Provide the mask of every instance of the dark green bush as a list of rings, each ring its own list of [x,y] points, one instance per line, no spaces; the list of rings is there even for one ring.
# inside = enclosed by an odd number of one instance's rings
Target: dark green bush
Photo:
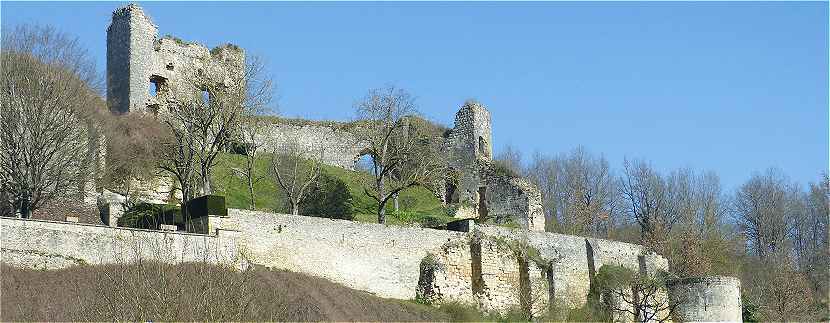
[[[125,227],[148,229],[158,229],[160,224],[171,224],[183,223],[180,210],[177,206],[162,204],[140,203],[127,210],[118,220],[118,226]]]
[[[320,176],[317,183],[313,186],[308,194],[300,203],[300,213],[303,215],[316,216],[330,218],[352,220],[354,217],[354,211],[352,205],[352,198],[347,186],[344,181],[336,177],[323,172]]]

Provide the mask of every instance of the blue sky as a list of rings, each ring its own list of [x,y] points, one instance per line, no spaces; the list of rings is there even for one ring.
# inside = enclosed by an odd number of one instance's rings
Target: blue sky
[[[510,143],[529,156],[535,151],[554,154],[582,145],[592,152],[604,154],[617,170],[625,157],[646,159],[663,172],[680,167],[717,171],[726,189],[734,189],[755,172],[775,165],[804,185],[828,170],[828,2],[693,2],[671,3],[643,2],[589,3],[368,3],[178,3],[140,2],[159,28],[161,35],[167,34],[213,46],[230,41],[266,59],[278,85],[280,113],[285,116],[318,119],[349,120],[353,115],[352,103],[369,89],[392,83],[415,94],[423,115],[451,127],[454,115],[465,99],[476,98],[492,111],[494,148],[497,152]],[[2,25],[25,23],[51,24],[79,37],[98,61],[101,71],[105,68],[105,38],[111,12],[125,2],[26,3],[2,1]]]

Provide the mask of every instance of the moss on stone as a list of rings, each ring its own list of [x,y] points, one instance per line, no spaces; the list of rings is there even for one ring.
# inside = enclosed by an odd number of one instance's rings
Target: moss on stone
[[[188,46],[196,43],[192,42],[189,42],[175,36],[168,34],[165,35],[161,38],[164,39],[168,39],[173,41],[177,44],[181,46]]]

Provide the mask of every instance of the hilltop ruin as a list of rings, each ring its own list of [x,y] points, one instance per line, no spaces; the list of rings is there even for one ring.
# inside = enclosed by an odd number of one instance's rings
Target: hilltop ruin
[[[627,243],[544,232],[545,222],[540,191],[528,180],[500,171],[493,161],[492,115],[480,102],[465,102],[455,115],[455,126],[440,137],[455,177],[447,177],[444,190],[435,194],[447,205],[455,206],[457,219],[490,219],[494,222],[463,220],[448,226],[449,230],[392,226],[232,209],[223,214],[207,214],[190,232],[122,228],[109,221],[110,226],[0,217],[3,230],[1,255],[3,263],[26,268],[51,269],[77,265],[115,263],[122,260],[151,259],[163,262],[204,261],[243,269],[252,264],[300,272],[324,278],[384,297],[421,300],[435,304],[454,301],[472,304],[483,310],[504,313],[516,307],[528,313],[542,313],[554,308],[575,309],[586,305],[598,270],[604,265],[617,265],[647,276],[669,271],[667,260],[642,246]],[[137,113],[165,114],[166,104],[203,95],[205,82],[228,88],[243,87],[244,50],[230,44],[211,49],[171,37],[158,38],[158,28],[139,6],[133,4],[114,10],[107,34],[107,104],[114,114]],[[684,320],[741,320],[740,282],[733,278],[708,278],[674,282],[659,297],[683,297],[677,318]],[[259,139],[266,147],[277,147],[290,137],[304,147],[320,143],[327,146],[324,163],[353,170],[364,149],[344,124],[315,122],[297,123],[275,121]],[[102,208],[103,213],[113,213],[115,209],[109,201]],[[630,322],[640,318],[620,314],[617,319]],[[517,223],[516,230],[497,225],[505,223]]]

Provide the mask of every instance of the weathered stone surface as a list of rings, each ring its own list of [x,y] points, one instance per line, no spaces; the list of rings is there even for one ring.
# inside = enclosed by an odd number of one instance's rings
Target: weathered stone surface
[[[287,144],[295,144],[303,151],[309,154],[318,154],[322,151],[321,163],[329,165],[354,170],[358,159],[364,152],[366,145],[360,143],[358,139],[341,124],[332,123],[332,125],[316,124],[306,124],[300,125],[285,123],[273,123],[268,125],[256,139],[262,146],[265,151],[270,152],[283,147]]]
[[[737,278],[720,276],[691,278],[670,282],[668,286],[671,298],[682,302],[682,306],[678,307],[677,318],[685,322],[704,322],[719,321],[742,322],[742,303],[740,293],[740,282]]]
[[[383,297],[413,300],[420,272],[419,264],[429,251],[437,250],[448,241],[463,239],[464,235],[457,232],[410,227],[403,227],[361,223],[349,221],[229,209],[229,216],[220,227],[241,231],[240,241],[252,263],[326,278],[353,288],[370,292]]]
[[[470,101],[464,104],[455,116],[455,124],[444,144],[445,149],[450,156],[450,167],[458,174],[457,185],[449,188],[445,195],[445,200],[450,203],[459,203],[463,205],[473,205],[474,218],[488,217],[500,223],[513,222],[526,229],[544,232],[545,222],[540,191],[533,184],[526,180],[497,172],[493,162],[491,120],[490,112],[478,102]],[[469,211],[459,217],[469,217]]]
[[[175,263],[191,261],[206,261],[210,263],[222,263],[239,267],[244,264],[237,249],[236,232],[224,231],[214,236],[185,233],[175,233],[135,229],[119,228],[97,225],[11,218],[0,218],[1,243],[0,258],[3,263],[24,268],[55,269],[78,264],[103,264],[134,261],[138,257],[147,260],[155,260],[168,263]]]
[[[185,42],[175,38],[166,38],[158,39],[158,28],[139,6],[131,4],[113,11],[111,23],[107,30],[107,103],[110,111],[120,114],[134,112],[163,113],[168,102],[182,101],[200,96],[205,85],[193,81],[207,82],[229,88],[244,86],[244,51],[233,45],[224,45],[211,50],[199,44]]]
[[[560,307],[577,308],[585,304],[594,272],[605,264],[613,264],[650,274],[669,269],[664,257],[646,251],[641,245],[478,224],[469,233],[411,227],[388,226],[329,219],[229,209],[228,217],[210,217],[214,233],[207,235],[178,232],[114,228],[105,226],[7,218],[0,218],[2,250],[0,260],[14,266],[51,269],[86,263],[92,264],[131,261],[138,257],[172,263],[203,260],[242,267],[250,263],[323,277],[355,289],[367,291],[383,297],[406,299],[420,298],[434,302],[457,301],[475,305],[484,310],[501,312],[522,307],[539,316],[553,303]],[[739,283],[734,279],[685,282],[673,285],[672,295],[689,294],[695,300],[679,310],[689,317],[707,320],[730,319],[736,308],[740,319]]]

